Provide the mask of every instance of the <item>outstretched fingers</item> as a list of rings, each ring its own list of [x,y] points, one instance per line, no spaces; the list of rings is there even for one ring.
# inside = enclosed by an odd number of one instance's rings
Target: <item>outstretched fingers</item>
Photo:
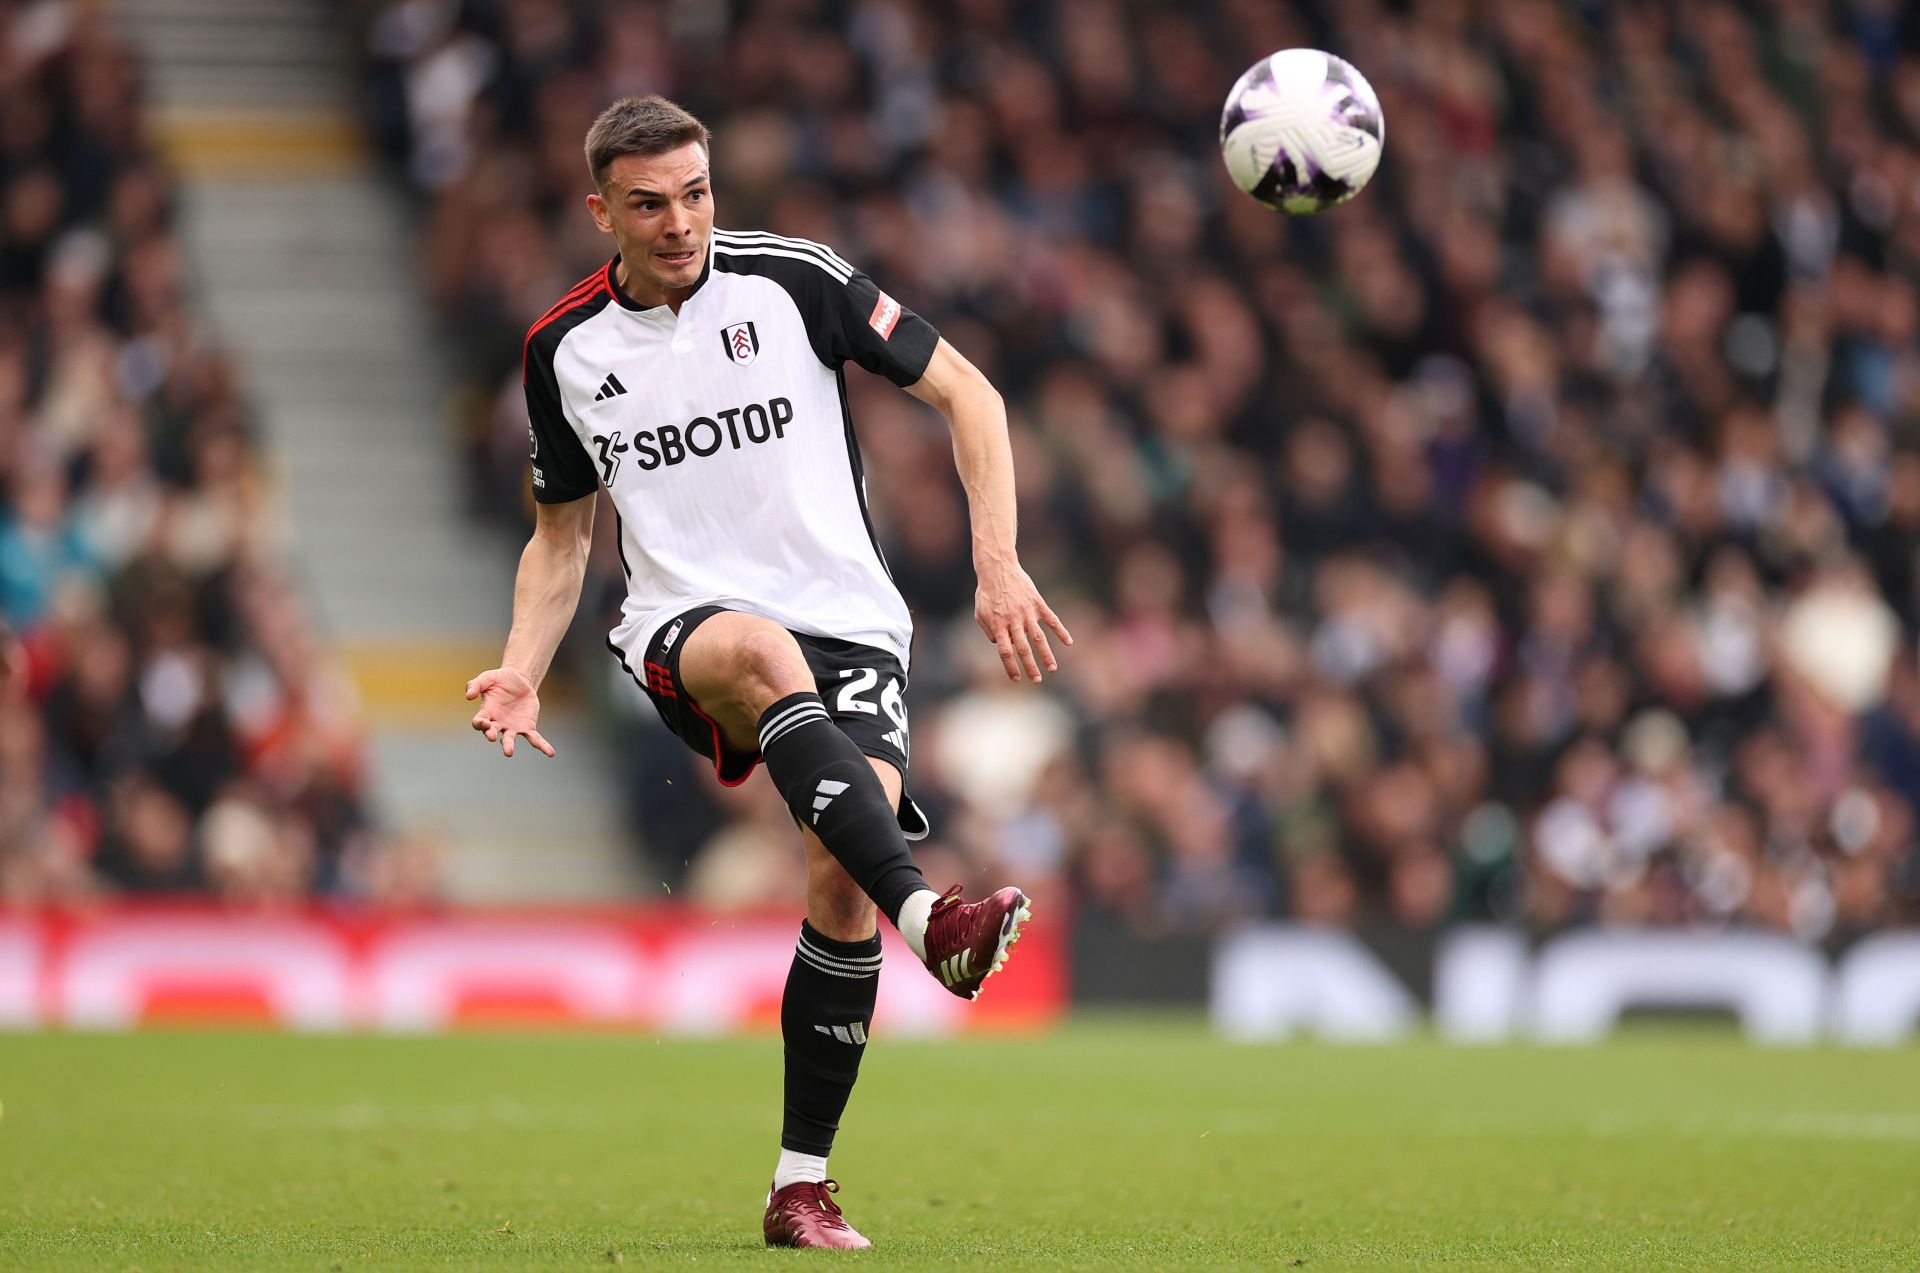
[[[1029,680],[1036,684],[1042,681],[1042,672],[1033,647],[1028,623],[1024,621],[1012,631],[1017,639],[1013,642],[1020,666]]]
[[[1023,677],[1037,684],[1043,680],[1043,671],[1057,671],[1059,665],[1048,635],[1049,628],[1065,645],[1073,645],[1073,637],[1065,625],[1037,593],[1021,613],[982,621],[982,628],[993,642],[1009,679],[1017,682]]]
[[[538,705],[531,693],[516,694],[511,684],[503,686],[497,673],[487,671],[467,682],[465,693],[468,700],[480,699],[480,706],[471,719],[471,727],[484,735],[488,742],[499,744],[502,756],[509,759],[513,756],[518,738],[523,736],[539,751],[549,757],[555,756],[555,749],[531,723],[537,718]]]
[[[1056,633],[1065,645],[1070,646],[1074,643],[1072,635],[1064,623],[1044,600],[1040,599],[1038,603],[1040,616],[1044,623]]]
[[[1042,680],[1040,662],[1036,658],[1033,637],[1034,627],[1031,621],[1010,623],[1003,621],[995,624],[990,633],[1009,679],[1018,683],[1024,676],[1036,684]],[[1049,671],[1055,667],[1049,651],[1045,655]],[[1044,651],[1045,647],[1042,641],[1040,648]]]
[[[1017,682],[1020,678],[1020,666],[1012,640],[1006,627],[1000,626],[990,633],[990,639],[994,642],[1004,669],[1010,680]]]
[[[1058,670],[1058,662],[1051,649],[1045,629],[1037,619],[1030,619],[1028,628],[1029,642],[1038,659],[1050,673]]]
[[[484,724],[485,735],[489,742],[499,742],[504,759],[514,756],[516,739],[523,736],[539,751],[549,757],[555,756],[555,749],[538,730],[528,727],[511,727],[492,720]],[[476,728],[483,727],[476,722]]]

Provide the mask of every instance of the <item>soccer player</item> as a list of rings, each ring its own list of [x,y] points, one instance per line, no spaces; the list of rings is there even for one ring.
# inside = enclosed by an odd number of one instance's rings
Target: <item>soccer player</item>
[[[930,889],[906,847],[928,827],[904,787],[910,749],[905,694],[912,621],[874,540],[841,368],[850,360],[893,381],[946,415],[971,512],[977,619],[1015,682],[1057,667],[1047,634],[1072,639],[1016,559],[1014,475],[1002,400],[987,380],[928,325],[828,247],[802,239],[715,228],[708,129],[674,102],[648,97],[621,99],[598,117],[586,137],[590,215],[618,253],[566,295],[529,330],[523,351],[537,525],[520,563],[503,663],[468,682],[474,726],[510,758],[520,735],[550,757],[555,751],[538,730],[538,687],[575,609],[583,581],[597,490],[604,485],[614,506],[629,595],[608,643],[679,738],[713,762],[721,783],[741,784],[761,762],[801,828],[808,866],[807,909],[782,999],[786,1113],[763,1229],[769,1245],[868,1247],[841,1215],[825,1165],[869,1035],[881,956],[876,910],[951,992],[971,1000],[1004,959],[1031,907],[1012,886],[976,903]]]

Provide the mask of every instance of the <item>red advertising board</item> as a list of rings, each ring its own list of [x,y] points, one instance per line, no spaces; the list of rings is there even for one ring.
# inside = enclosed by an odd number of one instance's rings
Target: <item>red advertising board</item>
[[[121,904],[88,912],[0,912],[0,1027],[132,1028],[148,1024],[250,1024],[306,1030],[361,1029],[416,1032],[475,1026],[558,1026],[697,1033],[773,1028],[799,922],[790,914],[716,915],[683,908],[453,911],[433,914],[377,915],[322,909],[239,915],[202,903]],[[883,925],[885,955],[876,1020],[891,1034],[1035,1028],[1057,1019],[1067,999],[1060,930],[1044,921],[1027,925],[1016,956],[974,1006],[954,998],[921,968],[895,932]]]

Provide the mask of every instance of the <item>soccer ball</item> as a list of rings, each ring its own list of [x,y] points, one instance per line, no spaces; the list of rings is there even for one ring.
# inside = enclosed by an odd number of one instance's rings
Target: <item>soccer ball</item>
[[[1219,131],[1224,160],[1234,182],[1261,205],[1291,213],[1316,213],[1346,201],[1363,188],[1378,167],[1384,142],[1384,117],[1373,89],[1356,69],[1339,57],[1313,49],[1287,49],[1260,60],[1240,77],[1227,97]]]

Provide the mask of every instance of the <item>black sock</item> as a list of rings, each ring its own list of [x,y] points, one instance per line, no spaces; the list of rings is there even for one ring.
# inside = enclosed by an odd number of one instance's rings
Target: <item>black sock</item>
[[[782,1149],[827,1157],[858,1072],[875,1006],[882,947],[878,933],[863,942],[841,942],[824,937],[804,921],[782,999],[781,1017],[785,1056],[785,1106],[781,1145]]]
[[[927,888],[925,878],[914,863],[885,790],[864,754],[830,719],[818,694],[803,692],[784,697],[767,709],[758,722],[759,740],[767,771],[795,817],[818,837],[833,856],[891,922],[896,921],[902,903],[916,891]]]

